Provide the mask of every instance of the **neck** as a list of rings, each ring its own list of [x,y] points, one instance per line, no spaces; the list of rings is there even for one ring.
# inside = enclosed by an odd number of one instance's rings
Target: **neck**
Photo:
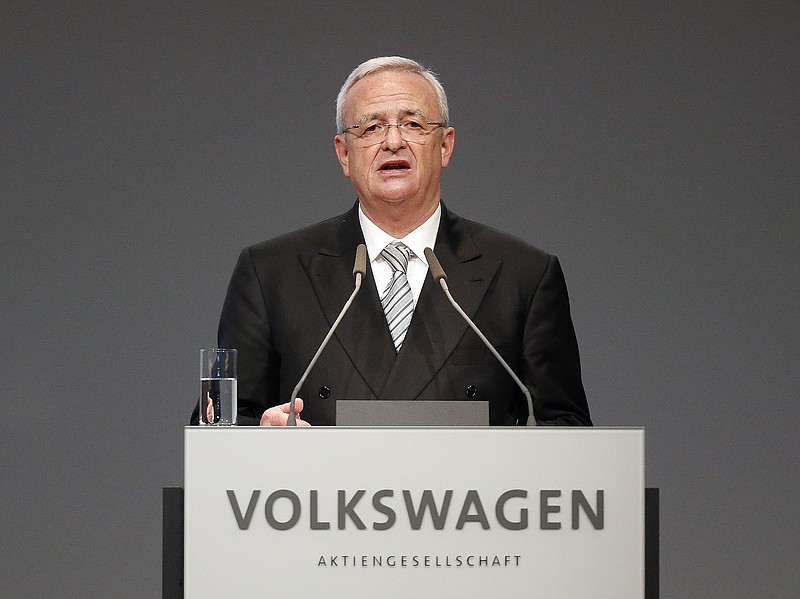
[[[369,210],[362,202],[360,206],[366,217],[382,230],[396,239],[401,239],[416,229],[432,216],[439,204],[439,198],[433,203],[413,212],[409,212],[408,206],[403,203],[387,205],[385,210],[381,210],[377,213]]]

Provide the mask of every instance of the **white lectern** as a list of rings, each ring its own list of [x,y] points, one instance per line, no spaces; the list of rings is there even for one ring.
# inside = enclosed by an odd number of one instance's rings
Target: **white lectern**
[[[644,432],[640,429],[484,427],[476,428],[190,428],[185,429],[185,557],[184,586],[186,598],[324,597],[328,599],[377,596],[388,598],[545,598],[642,599],[644,595]]]

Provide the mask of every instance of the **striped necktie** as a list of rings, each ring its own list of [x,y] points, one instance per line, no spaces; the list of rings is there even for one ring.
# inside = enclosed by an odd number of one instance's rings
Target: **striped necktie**
[[[412,291],[407,278],[407,269],[409,257],[412,253],[410,249],[401,242],[393,241],[384,248],[382,254],[392,269],[392,277],[382,297],[381,301],[386,317],[388,326],[397,352],[400,350],[413,314],[413,300]]]

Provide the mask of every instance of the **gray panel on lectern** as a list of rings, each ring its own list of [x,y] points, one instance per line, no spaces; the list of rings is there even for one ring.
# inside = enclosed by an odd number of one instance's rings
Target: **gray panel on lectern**
[[[336,426],[489,426],[489,409],[487,401],[402,400],[337,400]]]

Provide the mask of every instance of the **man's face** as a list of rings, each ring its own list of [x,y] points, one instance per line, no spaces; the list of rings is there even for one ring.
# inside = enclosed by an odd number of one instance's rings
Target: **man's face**
[[[425,138],[425,144],[405,141],[396,127],[388,127],[386,138],[376,145],[363,147],[353,134],[336,135],[335,149],[345,176],[349,177],[368,216],[396,212],[395,208],[402,207],[410,216],[434,209],[440,198],[440,171],[448,165],[454,144],[454,132],[452,128],[435,130]],[[351,88],[346,97],[344,115],[345,126],[367,122],[400,123],[412,115],[425,121],[439,121],[441,117],[435,92],[427,81],[418,74],[399,71],[385,70],[370,75],[360,80]]]

